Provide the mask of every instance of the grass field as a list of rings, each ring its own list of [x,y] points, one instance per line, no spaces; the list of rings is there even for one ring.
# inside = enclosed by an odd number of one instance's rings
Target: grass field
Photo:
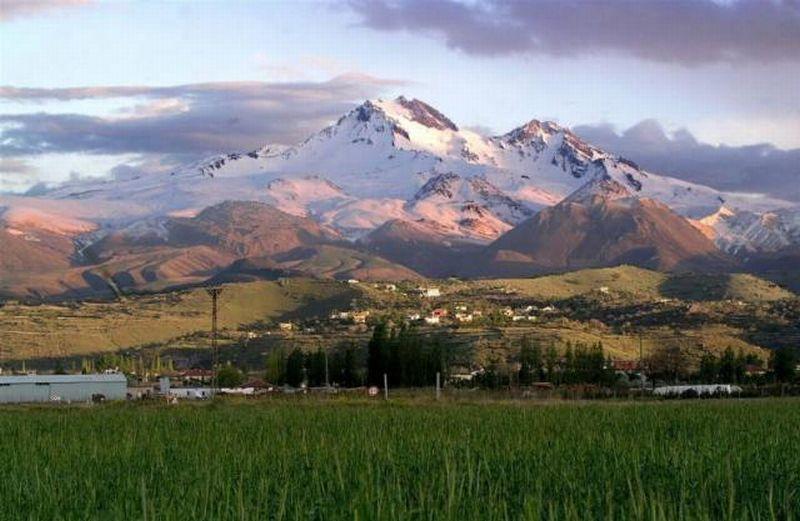
[[[120,404],[88,408],[0,408],[0,449],[3,484],[0,488],[0,519],[319,519],[453,519],[640,519],[657,520],[796,519],[800,510],[800,402],[796,400],[562,404],[396,401],[387,403],[353,399],[294,397],[253,402],[194,404],[176,406]]]
[[[160,294],[133,296],[126,299],[108,302],[87,302],[71,305],[67,303],[32,306],[17,304],[8,304],[0,308],[0,350],[7,348],[6,358],[30,358],[104,353],[147,344],[165,342],[180,336],[209,329],[210,299],[203,288]],[[261,320],[275,320],[296,315],[325,314],[334,308],[346,306],[359,294],[346,284],[336,282],[297,278],[282,283],[266,281],[226,285],[219,302],[220,328],[233,328]]]
[[[661,298],[672,298],[690,301],[709,301],[729,299],[751,302],[763,302],[794,297],[791,292],[773,283],[748,274],[667,274],[631,266],[620,266],[612,268],[586,269],[562,274],[528,278],[504,279],[489,279],[472,283],[486,287],[502,286],[532,297],[547,299],[567,298],[594,291],[603,286],[607,287],[616,292],[628,293],[632,298],[649,300]]]

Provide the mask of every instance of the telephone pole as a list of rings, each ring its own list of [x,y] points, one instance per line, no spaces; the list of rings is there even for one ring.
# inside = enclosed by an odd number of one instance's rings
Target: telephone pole
[[[212,390],[215,396],[218,389],[218,370],[219,356],[217,340],[217,329],[218,307],[218,298],[222,291],[222,288],[217,287],[207,288],[207,293],[211,296],[212,302],[212,377]]]

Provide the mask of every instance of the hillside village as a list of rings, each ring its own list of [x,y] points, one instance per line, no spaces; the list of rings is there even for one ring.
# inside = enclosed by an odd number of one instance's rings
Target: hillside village
[[[637,268],[623,267],[536,278],[468,281],[459,279],[395,282],[377,282],[349,279],[335,282],[294,279],[222,286],[219,339],[221,364],[241,373],[242,382],[285,383],[285,373],[269,382],[264,372],[271,363],[286,367],[293,353],[302,353],[303,372],[309,373],[315,357],[323,357],[340,371],[344,358],[349,356],[353,376],[347,384],[368,384],[367,347],[381,326],[389,339],[411,334],[422,350],[437,349],[447,365],[440,367],[450,385],[491,385],[518,380],[526,349],[533,353],[536,378],[545,381],[567,370],[568,357],[596,352],[600,369],[614,373],[635,385],[657,358],[681,357],[676,379],[697,377],[706,365],[730,358],[739,380],[766,381],[772,367],[774,350],[795,347],[800,334],[800,299],[777,286],[748,275],[724,279],[712,276],[664,275]],[[2,368],[7,373],[33,370],[79,372],[122,371],[143,385],[167,374],[179,385],[207,385],[211,374],[209,302],[203,291],[134,297],[115,304],[119,310],[104,309],[106,319],[92,311],[92,303],[32,306],[8,301],[0,308],[3,348]],[[119,345],[122,339],[113,335],[130,327],[139,335],[148,314],[159,324],[167,317],[176,322],[162,337],[141,337],[129,345]],[[51,342],[31,343],[36,338],[24,329],[54,323]],[[70,346],[68,342],[82,340],[93,328],[99,340],[113,343],[100,350],[98,345]],[[303,385],[321,384],[318,374]],[[119,321],[120,328],[95,329]],[[29,341],[29,351],[15,350]]]

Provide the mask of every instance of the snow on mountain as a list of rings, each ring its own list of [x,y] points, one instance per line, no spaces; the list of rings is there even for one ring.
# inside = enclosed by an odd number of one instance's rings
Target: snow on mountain
[[[482,177],[465,178],[454,173],[450,172],[431,177],[406,206],[406,210],[419,219],[437,223],[452,235],[480,241],[488,241],[498,236],[534,213],[531,209],[508,196]]]
[[[754,212],[733,210],[723,205],[714,213],[698,221],[698,228],[707,233],[715,242],[718,247],[726,252],[739,255],[758,252],[775,252],[791,246],[800,244],[800,208],[785,208],[759,214]]]
[[[309,176],[298,178],[279,178],[269,182],[265,187],[267,195],[273,205],[290,214],[300,216],[319,215],[338,206],[356,200],[352,196],[348,195],[339,187],[332,182],[318,176]]]
[[[91,232],[98,228],[95,224],[89,221],[54,213],[31,207],[13,207],[0,212],[0,218],[10,233],[19,235],[24,232],[30,234],[38,230],[62,236],[72,237]]]
[[[555,123],[533,120],[501,136],[486,137],[460,127],[431,106],[418,100],[402,98],[368,101],[342,116],[339,120],[295,146],[269,145],[250,152],[218,155],[168,173],[151,173],[66,184],[38,198],[18,196],[12,204],[25,206],[27,201],[47,201],[48,210],[66,217],[91,220],[105,230],[131,226],[134,222],[172,215],[193,215],[205,208],[230,200],[265,202],[294,215],[309,216],[336,228],[350,239],[361,236],[391,219],[435,221],[468,239],[490,241],[535,211],[555,204],[594,178],[609,178],[635,196],[657,199],[682,215],[696,217],[710,214],[722,203],[744,211],[759,212],[781,206],[781,201],[720,192],[711,188],[647,172],[634,163],[586,143],[569,130]],[[443,192],[435,188],[447,185]]]

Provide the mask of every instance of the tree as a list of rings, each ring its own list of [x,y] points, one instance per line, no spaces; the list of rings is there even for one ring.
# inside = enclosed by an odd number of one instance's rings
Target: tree
[[[318,350],[307,357],[307,376],[309,386],[316,387],[325,385],[326,381],[326,353],[321,347]]]
[[[773,370],[777,381],[782,383],[787,382],[791,382],[795,376],[797,361],[796,352],[787,346],[785,346],[778,349],[773,352],[772,360]]]
[[[518,381],[520,385],[530,385],[534,380],[542,378],[543,370],[543,364],[541,348],[537,344],[533,344],[530,338],[526,336],[521,339],[521,346],[519,358],[520,365]]]
[[[669,344],[658,347],[648,358],[647,363],[650,372],[663,378],[669,381],[676,381],[682,376],[686,374],[688,363],[679,345],[675,344]]]
[[[719,378],[724,383],[735,383],[737,378],[737,361],[732,349],[728,346],[719,361]]]
[[[283,385],[286,381],[286,356],[285,351],[281,348],[276,348],[269,353],[267,357],[266,364],[265,380],[270,383],[277,385]]]
[[[718,377],[719,371],[717,358],[709,353],[705,353],[701,359],[699,368],[698,377],[701,383],[714,383]]]
[[[305,364],[305,355],[301,350],[296,348],[288,356],[286,364],[286,383],[293,387],[300,387],[305,378],[304,370]]]
[[[358,359],[355,346],[350,345],[345,350],[342,367],[342,373],[343,384],[349,387],[353,387],[364,384],[364,373],[363,368],[359,371]]]
[[[237,368],[231,364],[227,364],[218,370],[217,375],[217,385],[221,388],[230,388],[237,387],[243,383],[245,379],[244,374]]]
[[[369,385],[381,386],[383,383],[383,375],[387,370],[387,355],[389,340],[388,329],[386,323],[379,323],[375,327],[367,348],[368,353],[367,358],[367,379]]]
[[[556,371],[558,363],[558,354],[555,345],[551,344],[548,348],[545,355],[545,364],[546,368],[547,380],[553,383],[557,383],[557,376]]]

